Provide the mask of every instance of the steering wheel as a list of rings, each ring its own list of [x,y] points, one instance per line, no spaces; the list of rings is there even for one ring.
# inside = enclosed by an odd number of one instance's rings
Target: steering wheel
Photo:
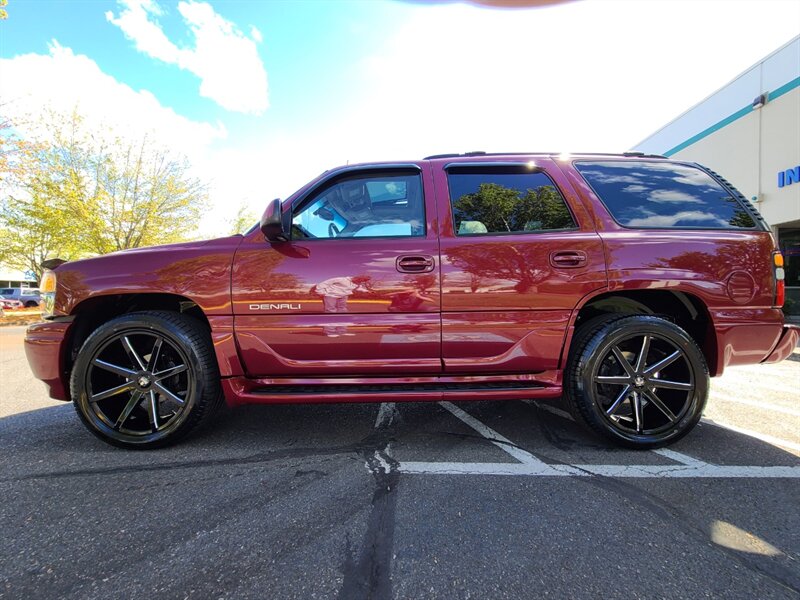
[[[328,228],[328,234],[330,238],[338,237],[341,231],[334,223],[329,223]]]

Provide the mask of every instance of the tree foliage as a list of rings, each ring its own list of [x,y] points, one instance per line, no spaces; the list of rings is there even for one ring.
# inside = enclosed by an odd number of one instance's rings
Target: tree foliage
[[[183,240],[193,234],[207,200],[205,188],[198,179],[190,175],[187,161],[154,144],[146,137],[136,141],[110,136],[105,132],[89,132],[79,114],[73,113],[67,120],[54,115],[46,116],[27,130],[38,132],[23,139],[17,135],[11,123],[0,123],[0,184],[2,188],[0,211],[0,262],[40,274],[42,259],[57,257],[69,259],[131,248]]]
[[[524,195],[518,190],[493,183],[482,183],[476,193],[462,195],[453,205],[457,222],[466,221],[481,221],[486,227],[488,232],[505,232],[572,228],[573,222],[568,209],[558,192],[551,186],[541,186],[535,189],[527,189]]]
[[[233,219],[228,221],[229,227],[229,233],[232,235],[245,233],[257,222],[257,218],[253,212],[249,208],[246,203],[242,203]]]

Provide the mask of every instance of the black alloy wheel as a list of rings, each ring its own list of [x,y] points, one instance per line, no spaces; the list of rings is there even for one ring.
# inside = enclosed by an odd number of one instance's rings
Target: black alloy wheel
[[[106,442],[123,447],[142,448],[158,447],[173,443],[215,412],[221,401],[217,369],[208,333],[199,322],[183,314],[155,312],[126,314],[101,326],[84,343],[73,370],[71,381],[72,396],[79,416],[90,430]]]
[[[674,323],[658,317],[636,316],[603,318],[587,323],[577,334],[565,382],[572,411],[576,418],[595,431],[619,444],[636,448],[653,448],[672,442],[687,434],[700,419],[708,395],[708,371],[703,355],[692,338]]]

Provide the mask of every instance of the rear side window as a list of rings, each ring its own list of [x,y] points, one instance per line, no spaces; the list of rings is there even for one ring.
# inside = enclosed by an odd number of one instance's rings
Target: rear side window
[[[454,167],[447,172],[454,227],[457,235],[528,233],[556,230],[573,229],[576,225],[563,197],[551,179],[544,173],[505,167],[485,168],[462,168]]]
[[[611,161],[607,162],[579,162],[574,165],[600,198],[616,221],[625,227],[644,228],[750,229],[756,226],[753,217],[732,195],[707,173],[697,168],[680,164],[662,162],[626,161]]]

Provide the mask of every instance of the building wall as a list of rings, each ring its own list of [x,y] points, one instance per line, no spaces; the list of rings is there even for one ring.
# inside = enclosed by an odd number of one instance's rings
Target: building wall
[[[800,182],[778,187],[778,173],[800,167],[800,35],[746,71],[727,85],[681,115],[635,146],[634,150],[658,154],[706,165],[728,179],[747,197],[754,200],[759,211],[771,226],[786,261],[787,302],[785,312],[800,315]],[[759,107],[753,101],[766,93],[767,103]]]
[[[758,209],[769,224],[775,227],[800,220],[800,183],[778,188],[778,172],[800,165],[800,86],[759,108],[754,110],[690,145],[672,154],[673,158],[701,163],[717,171],[730,181],[747,197],[756,200]]]

